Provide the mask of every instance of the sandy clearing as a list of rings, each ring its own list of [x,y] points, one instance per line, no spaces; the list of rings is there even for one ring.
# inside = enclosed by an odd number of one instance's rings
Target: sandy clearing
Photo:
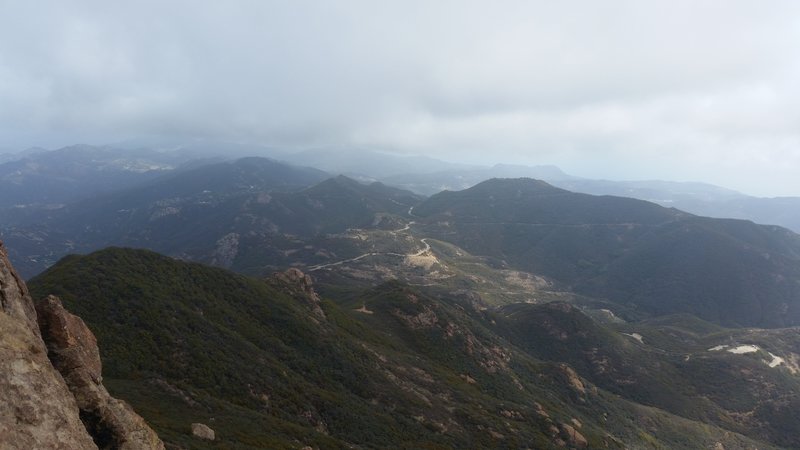
[[[777,367],[777,366],[785,363],[784,359],[771,353],[772,352],[768,352],[769,355],[773,358],[772,361],[765,361],[769,367],[773,368]]]
[[[727,351],[734,354],[744,354],[756,352],[759,350],[759,347],[754,345],[743,345],[733,348],[727,350]]]

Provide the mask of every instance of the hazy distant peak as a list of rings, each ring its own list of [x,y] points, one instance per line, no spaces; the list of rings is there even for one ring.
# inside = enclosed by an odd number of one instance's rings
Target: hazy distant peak
[[[359,189],[366,186],[351,178],[341,174],[339,175],[325,179],[314,185],[307,188],[306,191],[309,192],[337,191]]]
[[[258,156],[247,156],[235,160],[231,163],[238,166],[245,166],[256,165],[261,166],[265,165],[272,166],[287,166],[290,164],[283,163],[277,160],[271,158]]]
[[[407,173],[431,173],[448,170],[460,170],[477,168],[473,166],[448,162],[425,156],[396,154],[352,148],[315,148],[284,156],[284,159],[294,164],[310,165],[331,172],[352,175],[382,178]]]
[[[338,185],[351,186],[363,186],[363,184],[354,179],[349,177],[342,174],[340,174],[328,180]]]
[[[578,178],[564,172],[558,167],[554,165],[543,165],[531,166],[507,164],[500,163],[491,167],[490,172],[500,174],[520,174],[516,176],[521,176],[547,180],[554,179],[573,179]]]
[[[525,177],[517,178],[492,178],[478,184],[466,190],[476,192],[486,192],[497,191],[498,193],[508,191],[509,189],[521,191],[521,193],[538,194],[567,193],[568,191],[558,188],[542,180]]]

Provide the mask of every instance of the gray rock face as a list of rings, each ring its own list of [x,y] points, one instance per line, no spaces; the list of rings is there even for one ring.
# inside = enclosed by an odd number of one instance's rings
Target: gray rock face
[[[67,312],[56,297],[49,297],[38,304],[36,308],[27,288],[9,262],[4,248],[0,242],[0,395],[0,446],[3,450],[56,449],[111,449],[134,450],[164,449],[164,445],[152,429],[125,403],[110,396],[102,384],[100,356],[95,337],[80,318]]]
[[[62,378],[49,361],[45,345],[40,336],[32,301],[26,287],[9,263],[5,250],[0,242],[0,392],[2,396],[0,403],[0,442],[3,448],[8,450],[51,449],[93,449],[97,448],[80,419],[77,404]]]

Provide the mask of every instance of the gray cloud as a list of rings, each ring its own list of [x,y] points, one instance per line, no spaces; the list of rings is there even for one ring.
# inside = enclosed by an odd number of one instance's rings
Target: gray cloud
[[[800,4],[793,1],[605,1],[437,1],[258,1],[16,2],[0,0],[0,147],[54,146],[80,142],[105,142],[140,136],[202,137],[253,142],[289,147],[349,145],[484,162],[555,163],[581,175],[635,178],[701,179],[759,194],[800,194],[800,40]]]

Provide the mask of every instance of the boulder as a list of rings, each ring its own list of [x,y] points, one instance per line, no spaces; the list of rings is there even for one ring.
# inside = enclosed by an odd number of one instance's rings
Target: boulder
[[[560,426],[562,436],[570,447],[579,449],[588,448],[588,442],[584,436],[572,426],[565,423],[561,423]]]
[[[211,441],[215,440],[215,431],[207,425],[200,423],[191,423],[191,431],[192,435],[201,439],[209,440]]]

